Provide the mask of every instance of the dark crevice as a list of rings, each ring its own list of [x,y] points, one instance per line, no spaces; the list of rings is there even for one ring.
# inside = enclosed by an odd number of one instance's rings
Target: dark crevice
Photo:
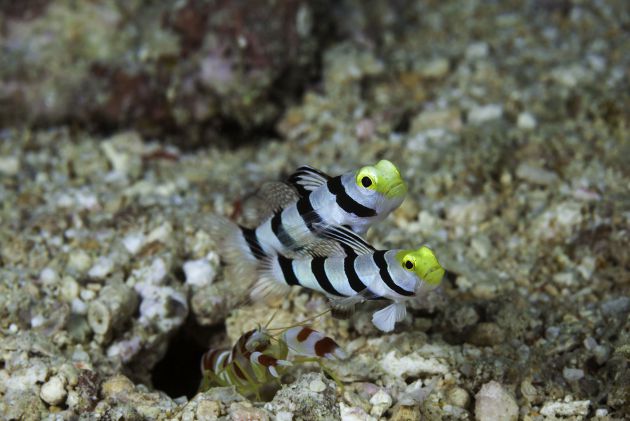
[[[199,143],[184,143],[179,145],[185,150],[193,150],[199,147],[206,147],[210,144],[227,149],[236,149],[249,144],[253,144],[265,139],[279,138],[280,136],[275,127],[276,120],[268,124],[247,128],[242,125],[236,120],[227,116],[223,116],[222,118],[216,119],[205,125]]]
[[[409,133],[411,126],[411,121],[413,116],[411,110],[407,110],[402,113],[399,120],[394,126],[392,130],[395,133],[405,134]]]
[[[191,398],[196,394],[201,381],[200,363],[201,357],[207,350],[206,344],[210,342],[209,338],[223,330],[223,326],[215,328],[202,327],[197,324],[191,316],[187,321],[171,339],[165,356],[156,364],[151,373],[151,378],[154,388],[164,392],[173,398],[184,396]]]

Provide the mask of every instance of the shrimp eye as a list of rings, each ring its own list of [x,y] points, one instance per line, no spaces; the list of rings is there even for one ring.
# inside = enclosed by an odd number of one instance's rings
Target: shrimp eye
[[[369,177],[365,176],[361,178],[361,183],[363,187],[368,188],[372,185],[372,181]]]
[[[414,268],[414,263],[412,261],[408,260],[404,263],[406,269],[410,270]]]

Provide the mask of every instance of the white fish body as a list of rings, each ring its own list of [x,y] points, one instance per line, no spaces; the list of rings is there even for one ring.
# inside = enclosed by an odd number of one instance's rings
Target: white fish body
[[[444,270],[431,250],[424,245],[417,250],[382,250],[356,255],[291,259],[279,254],[268,257],[261,267],[260,278],[253,290],[254,295],[260,295],[270,289],[280,292],[287,290],[289,286],[300,286],[326,294],[333,302],[354,304],[359,301],[385,299],[393,303],[373,315],[373,323],[382,331],[392,331],[396,323],[405,317],[406,309],[404,302],[414,298],[419,290],[439,285],[444,274]]]
[[[221,218],[217,218],[211,231],[225,243],[229,263],[242,264],[244,259],[250,262],[255,262],[275,253],[293,255],[325,239],[336,240],[331,235],[331,229],[338,235],[352,238],[356,241],[360,240],[354,233],[364,234],[372,224],[382,220],[402,203],[407,192],[407,188],[397,168],[389,161],[383,160],[373,166],[369,166],[335,177],[331,177],[311,167],[300,167],[288,180],[297,192],[294,202],[290,202],[290,196],[276,188],[269,189],[267,193],[273,214],[254,229],[239,226]],[[277,205],[276,196],[282,196],[280,205]]]

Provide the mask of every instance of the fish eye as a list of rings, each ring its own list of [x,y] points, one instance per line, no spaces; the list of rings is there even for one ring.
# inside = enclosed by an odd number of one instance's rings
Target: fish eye
[[[404,263],[405,268],[409,270],[412,270],[414,267],[414,263],[410,260],[406,260]]]
[[[356,175],[355,182],[357,186],[368,189],[373,190],[377,190],[377,175],[375,171],[372,167],[363,167]]]

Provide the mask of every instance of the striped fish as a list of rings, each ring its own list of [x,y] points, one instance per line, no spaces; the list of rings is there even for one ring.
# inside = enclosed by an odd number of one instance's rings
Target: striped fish
[[[218,219],[224,241],[231,263],[240,264],[245,259],[251,262],[263,260],[266,256],[277,253],[291,255],[297,253],[306,254],[310,246],[327,239],[329,247],[333,247],[339,238],[353,240],[346,243],[362,242],[357,234],[364,234],[371,225],[382,220],[402,203],[407,192],[407,188],[396,166],[389,161],[383,160],[372,166],[367,166],[355,171],[332,177],[316,169],[306,166],[300,167],[287,181],[293,188],[294,196],[280,192],[277,186],[265,191],[269,205],[274,213],[256,228],[246,228]],[[345,247],[346,253],[351,253],[352,249]]]
[[[260,389],[275,378],[277,379],[285,368],[293,364],[287,360],[289,354],[310,358],[345,359],[346,355],[342,348],[332,339],[307,326],[296,326],[284,330],[280,338],[273,337],[268,330],[263,328],[251,330],[242,335],[231,349],[211,349],[201,357],[201,371],[207,384],[202,385],[202,389],[212,386],[235,386],[239,393],[247,395],[255,395],[260,398]]]
[[[374,251],[363,249],[361,254],[350,254],[346,256],[320,256],[294,259],[278,254],[268,257],[259,268],[260,276],[254,288],[253,295],[262,294],[269,289],[278,294],[286,293],[290,286],[299,286],[321,292],[330,297],[333,308],[352,305],[365,300],[387,299],[394,302],[373,314],[372,321],[376,327],[385,332],[393,330],[395,323],[402,320],[406,313],[405,302],[439,285],[444,274],[444,270],[431,249],[424,246],[416,250],[384,250]]]

